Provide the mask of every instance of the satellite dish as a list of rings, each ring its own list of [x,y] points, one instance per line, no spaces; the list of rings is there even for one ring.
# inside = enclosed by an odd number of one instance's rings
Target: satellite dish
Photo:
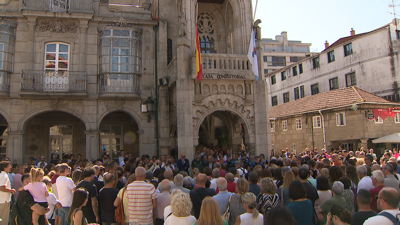
[[[354,111],[356,111],[358,109],[358,105],[357,104],[353,104],[350,109]]]

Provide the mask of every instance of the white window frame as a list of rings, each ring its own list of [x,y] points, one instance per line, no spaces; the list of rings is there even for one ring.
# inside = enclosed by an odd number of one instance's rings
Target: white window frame
[[[384,121],[383,120],[380,116],[378,116],[375,121],[376,124],[383,124]]]
[[[129,47],[113,47],[112,52],[112,64],[111,68],[112,72],[120,72],[127,73],[129,72],[130,60],[130,56],[131,56]],[[128,55],[122,55],[122,51],[124,50],[128,50]],[[128,63],[122,63],[122,59],[124,58],[126,58],[128,59]],[[125,65],[127,69],[128,70],[122,71],[121,72],[121,67],[124,65]],[[118,54],[114,54],[114,50],[118,50]],[[118,67],[117,68],[117,70],[114,70],[114,66]],[[114,59],[117,59],[118,62],[114,62]]]
[[[346,117],[345,112],[341,112],[343,113],[336,113],[336,125],[339,126],[346,126]],[[340,115],[343,115],[343,124],[339,123],[341,122],[340,119]]]
[[[321,128],[322,126],[321,116],[313,116],[313,128]]]
[[[5,45],[4,43],[0,43],[0,70],[3,70],[4,68],[4,45]]]
[[[300,118],[298,119],[296,119],[296,130],[302,130],[302,119]]]
[[[275,122],[272,122],[270,123],[271,133],[273,133],[275,132]]]
[[[396,113],[394,120],[394,121],[396,124],[400,123],[400,113]]]
[[[50,42],[45,44],[44,65],[44,70],[51,71],[69,71],[70,67],[70,55],[71,47],[69,44],[62,42]],[[48,60],[46,59],[47,53],[55,53],[55,60],[54,58],[55,67],[53,68],[46,68],[46,63],[54,60]],[[56,44],[56,48],[55,52],[48,52],[47,50],[47,46],[52,44]],[[60,47],[60,45],[64,45],[68,46],[68,52],[61,52],[59,51]],[[62,54],[66,54],[68,55],[68,59],[66,60],[59,60],[59,55]],[[67,62],[67,68],[62,68],[60,69],[58,64],[60,63],[58,62]]]
[[[288,131],[288,121],[287,120],[283,120],[282,123],[282,130],[284,131]]]

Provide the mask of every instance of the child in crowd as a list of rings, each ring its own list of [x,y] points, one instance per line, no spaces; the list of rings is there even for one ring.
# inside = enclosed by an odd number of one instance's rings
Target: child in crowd
[[[32,168],[31,171],[31,181],[28,185],[24,186],[24,190],[26,190],[30,192],[34,199],[34,201],[45,208],[47,208],[48,207],[47,198],[49,195],[46,185],[42,182],[44,176],[44,172],[43,169],[39,168]],[[39,217],[39,213],[38,215],[34,210],[32,213],[32,221],[34,225],[39,225],[38,221]]]

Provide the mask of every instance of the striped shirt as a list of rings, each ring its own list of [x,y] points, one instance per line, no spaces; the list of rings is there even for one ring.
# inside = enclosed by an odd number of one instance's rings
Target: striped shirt
[[[128,202],[129,222],[134,222],[142,224],[148,224],[153,223],[153,204],[152,200],[157,198],[157,195],[154,186],[143,181],[135,181],[127,186],[126,195]]]

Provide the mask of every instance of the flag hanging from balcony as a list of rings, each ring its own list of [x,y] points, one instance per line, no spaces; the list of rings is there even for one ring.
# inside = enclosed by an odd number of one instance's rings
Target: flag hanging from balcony
[[[258,81],[259,77],[258,60],[256,46],[255,34],[255,30],[253,29],[252,31],[250,44],[248,52],[248,58],[250,62],[252,65],[252,70],[254,74],[257,81]]]
[[[196,31],[196,78],[200,81],[202,80],[203,76],[203,66],[201,58],[200,40],[199,37],[198,25],[197,24]]]

